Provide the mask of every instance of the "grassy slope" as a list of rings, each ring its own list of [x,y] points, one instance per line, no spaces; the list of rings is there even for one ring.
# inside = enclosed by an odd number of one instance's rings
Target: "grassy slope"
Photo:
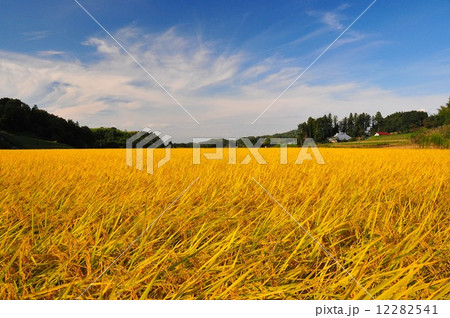
[[[410,144],[410,140],[411,134],[395,134],[397,135],[377,136],[373,136],[367,139],[358,141],[342,142],[334,144],[330,143],[321,145],[322,147],[339,148],[373,148],[390,147],[394,147],[405,146]]]
[[[0,130],[0,149],[61,149],[66,149],[73,148],[67,145],[55,142],[32,137],[23,135],[19,135],[8,133]]]

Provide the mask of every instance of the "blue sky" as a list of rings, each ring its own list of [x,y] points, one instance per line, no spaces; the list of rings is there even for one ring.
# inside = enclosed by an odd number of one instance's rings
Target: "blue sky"
[[[136,130],[148,126],[172,135],[178,140],[201,137],[256,135],[290,130],[309,116],[319,116],[329,112],[343,116],[350,112],[389,113],[402,110],[423,109],[432,113],[447,100],[450,90],[450,2],[445,0],[401,0],[395,1],[379,0],[253,125],[249,125],[354,19],[370,5],[372,1],[210,1],[78,0],[201,124],[196,123],[139,68],[73,0],[41,1],[5,0],[0,11],[0,95],[17,98],[90,126],[115,126],[123,129]]]

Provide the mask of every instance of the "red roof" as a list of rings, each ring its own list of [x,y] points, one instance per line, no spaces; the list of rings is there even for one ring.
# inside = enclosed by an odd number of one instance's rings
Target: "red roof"
[[[378,132],[378,135],[390,135],[390,133],[386,132]]]

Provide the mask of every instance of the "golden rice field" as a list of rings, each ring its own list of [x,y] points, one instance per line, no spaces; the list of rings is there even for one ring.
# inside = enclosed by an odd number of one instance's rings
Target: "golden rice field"
[[[320,149],[327,164],[321,165],[309,161],[301,165],[292,164],[299,150],[290,148],[289,165],[279,165],[279,149],[261,149],[268,165],[257,165],[253,159],[248,165],[227,165],[227,161],[203,161],[200,165],[192,165],[192,149],[173,149],[171,161],[150,175],[125,165],[125,150],[22,150],[0,151],[0,299],[204,299],[370,299],[369,295],[343,270],[301,229],[300,224],[327,249],[375,299],[450,299],[450,152],[446,150],[420,149]],[[299,223],[293,220],[254,180],[258,181]],[[249,152],[245,149],[238,149],[238,163]],[[191,183],[190,188],[173,203]],[[140,236],[128,250],[128,246]]]

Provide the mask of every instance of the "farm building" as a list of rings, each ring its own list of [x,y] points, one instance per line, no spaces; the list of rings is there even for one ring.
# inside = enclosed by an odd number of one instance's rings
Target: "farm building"
[[[391,133],[385,132],[377,132],[377,134],[376,132],[374,136],[391,135],[389,134]]]
[[[347,141],[351,139],[351,138],[348,134],[341,132],[337,133],[332,137],[336,140],[339,141]]]

